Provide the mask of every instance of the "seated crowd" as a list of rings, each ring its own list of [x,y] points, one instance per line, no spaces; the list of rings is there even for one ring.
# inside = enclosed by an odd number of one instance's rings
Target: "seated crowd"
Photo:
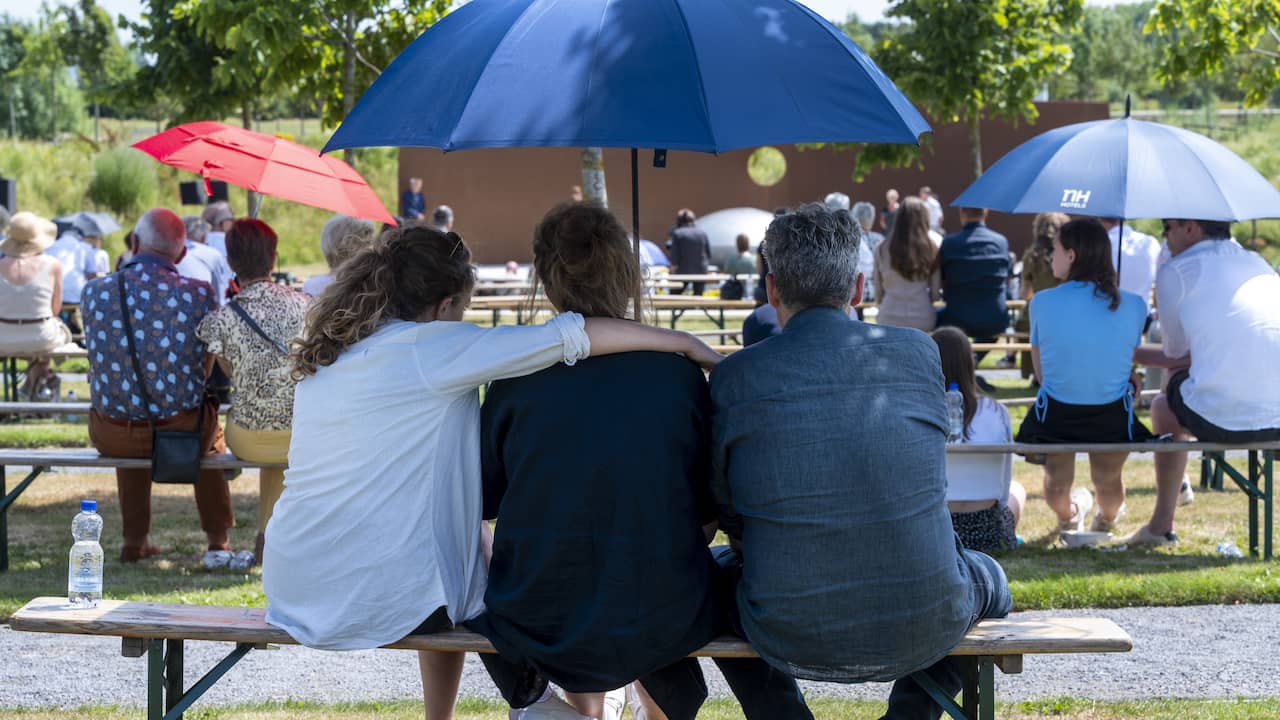
[[[1015,434],[1007,409],[981,392],[971,340],[1001,333],[1008,319],[994,277],[1008,274],[1008,241],[985,226],[982,210],[963,210],[964,228],[935,245],[931,205],[912,196],[895,206],[885,241],[865,250],[875,208],[828,201],[777,214],[757,255],[768,315],[753,312],[747,348],[725,358],[691,335],[634,322],[629,303],[645,281],[626,231],[608,209],[575,202],[552,208],[533,232],[534,281],[558,313],[545,325],[481,327],[462,321],[477,282],[469,246],[445,224],[416,222],[375,235],[372,224],[339,216],[326,223],[320,242],[332,273],[309,295],[272,282],[278,240],[269,225],[216,209],[203,220],[154,209],[140,217],[117,273],[85,278],[78,302],[90,364],[90,440],[103,455],[150,458],[154,429],[199,430],[205,450],[289,467],[261,472],[256,548],[232,554],[230,492],[222,471],[204,470],[193,487],[210,568],[262,562],[268,621],[310,647],[343,650],[378,647],[409,635],[465,626],[489,639],[499,653],[481,659],[515,717],[618,717],[625,699],[638,719],[694,718],[708,693],[700,667],[688,654],[724,633],[749,640],[760,658],[715,660],[748,718],[813,718],[796,681],[893,682],[886,718],[938,718],[942,710],[909,675],[922,669],[946,693],[960,690],[962,669],[947,654],[979,619],[1005,616],[1013,606],[1005,573],[988,553],[1013,549],[1026,498],[1008,455],[948,454],[947,386],[956,384],[964,403],[961,443],[1130,443],[1154,436],[1135,416],[1134,362],[1173,371],[1151,410],[1155,434],[1225,441],[1279,440],[1280,276],[1229,238],[1226,223],[1166,220],[1167,257],[1152,276],[1164,347],[1144,347],[1149,298],[1120,284],[1112,261],[1124,237],[1094,219],[1038,218],[1048,275],[1027,307],[1037,401]],[[52,223],[21,212],[0,245],[0,333],[27,335],[35,353],[71,338],[59,319],[64,265],[40,253],[56,240]],[[1044,496],[1062,531],[1090,528],[1109,532],[1125,514],[1124,451],[1089,454],[1094,495],[1076,490],[1071,453],[1027,458],[1044,464]],[[149,469],[117,471],[125,563],[152,556]],[[1186,453],[1163,453],[1156,456],[1158,498],[1152,518],[1127,539],[1131,545],[1170,544]],[[419,659],[427,719],[452,718],[463,654],[423,651]],[[876,325],[855,319],[870,271],[883,301]],[[224,435],[210,381],[217,367],[230,380],[231,404]],[[673,237],[696,251],[705,245],[690,211]]]

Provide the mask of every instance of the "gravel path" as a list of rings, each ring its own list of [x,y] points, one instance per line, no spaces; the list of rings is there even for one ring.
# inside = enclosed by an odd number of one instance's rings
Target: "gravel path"
[[[1257,605],[1069,611],[1052,614],[1110,617],[1135,637],[1135,650],[1126,654],[1063,656],[1027,656],[1022,675],[1004,676],[997,672],[997,693],[1002,700],[1017,701],[1066,695],[1103,699],[1107,698],[1280,696],[1280,605]],[[62,708],[93,704],[139,707],[145,704],[145,660],[120,657],[118,639],[13,632],[3,625],[0,634],[0,708]],[[332,653],[291,646],[272,651],[253,651],[224,677],[200,702],[225,705],[268,700],[296,699],[323,702],[420,698],[416,656],[413,652],[371,651]],[[227,643],[189,642],[186,648],[186,680],[189,685],[231,649]],[[804,683],[806,694],[883,700],[888,695],[888,686]],[[497,699],[497,695],[478,661],[469,655],[460,694]],[[727,696],[729,691],[711,663],[704,661],[712,696]],[[1024,617],[1039,617],[1048,613],[1024,613]],[[70,671],[79,664],[86,671]]]

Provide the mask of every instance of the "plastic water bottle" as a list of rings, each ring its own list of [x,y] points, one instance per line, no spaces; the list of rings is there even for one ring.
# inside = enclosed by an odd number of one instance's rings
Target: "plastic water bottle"
[[[74,389],[69,389],[66,394],[65,401],[69,403],[73,403],[77,401],[77,397]],[[64,418],[65,422],[73,423],[78,421],[78,415],[74,414],[67,414]]]
[[[1217,544],[1216,551],[1220,557],[1237,559],[1245,557],[1240,547],[1233,542],[1224,542]]]
[[[950,383],[946,392],[946,399],[949,424],[947,442],[958,442],[963,438],[964,430],[964,399],[957,383]]]
[[[104,521],[96,511],[96,502],[91,500],[81,500],[81,512],[73,518],[72,531],[75,542],[70,552],[68,578],[68,601],[73,607],[88,608],[96,607],[102,598],[104,554],[99,540]]]

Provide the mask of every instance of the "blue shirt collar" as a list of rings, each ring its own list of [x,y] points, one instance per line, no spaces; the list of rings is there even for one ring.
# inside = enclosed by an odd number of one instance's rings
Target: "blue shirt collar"
[[[788,332],[802,328],[812,324],[835,323],[842,322],[846,323],[854,321],[846,312],[832,306],[812,306],[798,312],[788,319],[783,331]]]
[[[142,252],[132,258],[122,269],[132,267],[136,265],[148,265],[169,270],[174,273],[178,273],[176,265],[168,259],[157,254],[149,252]]]

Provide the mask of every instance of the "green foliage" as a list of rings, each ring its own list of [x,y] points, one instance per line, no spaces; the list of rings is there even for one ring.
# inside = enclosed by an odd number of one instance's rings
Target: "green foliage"
[[[1149,1],[1133,4],[1110,6],[1087,5],[1078,31],[1067,36],[1066,40],[1072,51],[1071,65],[1051,81],[1051,97],[1083,100],[1121,102],[1128,93],[1138,97],[1154,96],[1165,88],[1154,79],[1159,52],[1160,40],[1143,32],[1143,25],[1153,3]]]
[[[1166,82],[1205,77],[1231,69],[1247,105],[1254,106],[1263,104],[1280,84],[1280,0],[1157,0],[1145,26],[1145,31],[1160,34],[1164,51],[1159,66],[1159,77]]]
[[[1034,121],[1038,114],[1032,101],[1050,77],[1070,65],[1071,49],[1062,39],[1076,27],[1083,13],[1083,0],[973,0],[965,3],[946,0],[899,0],[886,11],[889,17],[910,20],[885,36],[875,51],[878,64],[913,101],[925,107],[931,117],[940,122],[964,121],[974,127],[985,114]],[[982,172],[981,146],[975,146],[975,174]]]
[[[102,103],[111,100],[113,87],[126,81],[137,69],[117,38],[115,26],[107,12],[92,0],[80,0],[76,6],[65,6],[60,9],[65,21],[65,59],[79,70],[81,88],[89,102]]]
[[[157,178],[155,161],[137,150],[130,148],[114,148],[99,155],[94,164],[95,171],[87,189],[87,197],[98,206],[105,207],[120,216],[127,216],[145,209],[154,202]]]
[[[234,107],[257,109],[272,104],[281,95],[289,92],[300,98],[317,98],[327,126],[336,125],[377,75],[412,40],[445,13],[451,3],[446,0],[321,0],[296,0],[268,3],[251,0],[149,0],[152,11],[143,22],[131,27],[143,41],[142,47],[157,58],[154,66],[143,70],[147,81],[155,84],[178,103],[177,119],[224,116]],[[189,56],[192,42],[213,59],[193,79],[189,73],[160,69]],[[214,92],[212,98],[200,97],[210,84]],[[184,38],[190,43],[176,44],[171,38]],[[157,22],[156,13],[164,11],[164,18]]]

